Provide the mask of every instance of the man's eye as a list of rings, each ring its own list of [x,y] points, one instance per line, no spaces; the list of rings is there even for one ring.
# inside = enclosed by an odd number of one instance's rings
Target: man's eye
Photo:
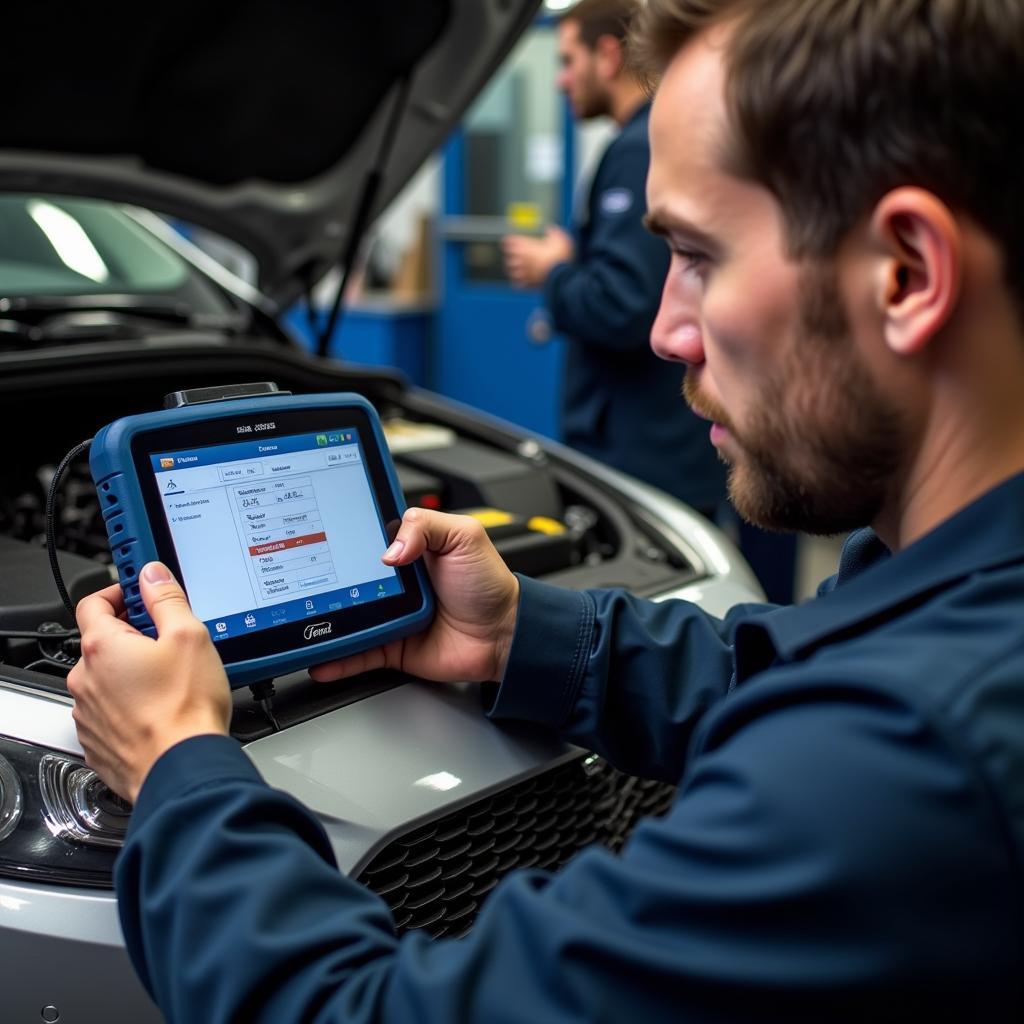
[[[684,269],[687,271],[700,271],[705,268],[707,261],[707,257],[701,252],[679,248],[673,248],[672,252],[674,256],[683,262]]]

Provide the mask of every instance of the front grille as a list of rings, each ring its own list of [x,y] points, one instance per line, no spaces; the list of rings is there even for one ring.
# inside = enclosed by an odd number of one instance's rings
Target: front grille
[[[597,841],[617,852],[641,817],[663,814],[673,802],[675,786],[625,775],[592,755],[545,772],[462,809],[390,843],[365,868],[358,879],[385,899],[390,907],[399,933],[422,928],[435,937],[459,937],[468,933],[488,894],[505,874],[516,868],[560,869],[581,848]]]

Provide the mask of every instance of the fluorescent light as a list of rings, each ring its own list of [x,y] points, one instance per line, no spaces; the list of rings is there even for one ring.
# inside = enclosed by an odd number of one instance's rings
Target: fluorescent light
[[[43,232],[64,264],[72,270],[99,284],[105,283],[110,276],[107,266],[80,224],[70,214],[45,200],[33,199],[26,204],[29,214]]]
[[[577,0],[545,0],[545,8],[550,11],[557,12],[565,11],[572,6]]]

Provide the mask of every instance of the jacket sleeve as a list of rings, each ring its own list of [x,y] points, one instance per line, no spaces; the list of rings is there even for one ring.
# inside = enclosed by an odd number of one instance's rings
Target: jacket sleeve
[[[492,717],[524,719],[557,730],[569,741],[602,754],[617,767],[633,775],[675,782],[682,773],[690,736],[703,715],[728,693],[733,677],[732,637],[737,622],[772,609],[771,605],[738,605],[723,619],[714,618],[689,601],[650,602],[619,590],[570,591],[521,576],[517,627],[505,675],[489,710]]]
[[[557,875],[517,871],[497,887],[468,937],[456,941],[394,936],[383,901],[335,869],[329,844],[318,823],[291,798],[266,787],[234,741],[219,736],[189,740],[163,755],[144,785],[116,877],[125,937],[133,961],[170,1024],[311,1022],[315,1024],[456,1024],[460,1022],[677,1020],[689,1022],[902,1020],[999,1019],[1021,1005],[1018,972],[1021,938],[1015,931],[1014,871],[977,784],[914,713],[853,691],[773,697],[730,698],[688,769],[677,802],[666,817],[641,823],[620,857],[589,848]]]
[[[664,241],[652,235],[642,224],[649,152],[644,144],[629,142],[610,151],[600,169],[591,206],[591,233],[585,259],[557,265],[550,273],[544,285],[544,299],[556,329],[585,343],[609,350],[625,352],[647,347],[669,263],[669,253]],[[602,210],[602,197],[611,193],[630,197],[628,210]]]

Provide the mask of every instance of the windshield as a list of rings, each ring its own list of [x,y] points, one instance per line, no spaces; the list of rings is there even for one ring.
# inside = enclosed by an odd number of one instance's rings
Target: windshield
[[[233,310],[227,299],[178,255],[114,204],[93,200],[51,196],[0,195],[0,297],[97,296],[143,296],[184,305],[192,313],[225,313]]]

